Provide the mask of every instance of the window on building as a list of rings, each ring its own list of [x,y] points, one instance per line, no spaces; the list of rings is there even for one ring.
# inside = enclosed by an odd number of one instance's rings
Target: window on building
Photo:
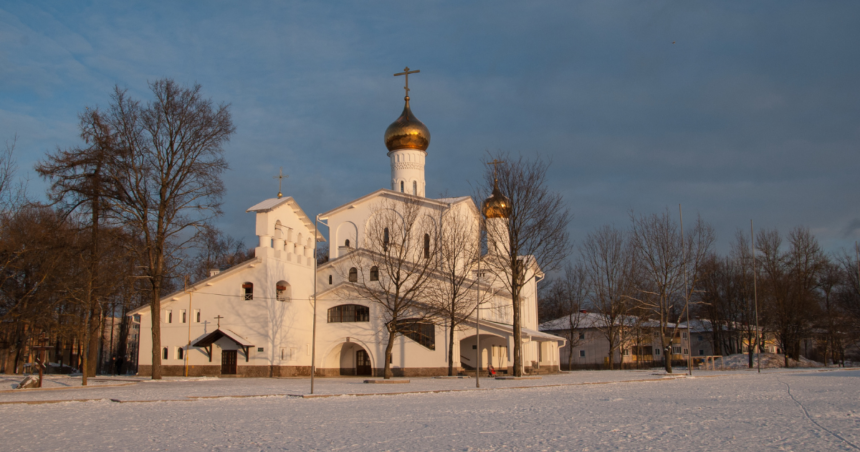
[[[579,356],[582,358],[583,358],[587,355],[586,354],[585,350],[580,350],[579,352]]]
[[[430,255],[430,238],[429,234],[424,234],[423,249],[424,257],[425,259],[429,259]]]
[[[699,349],[699,354],[700,356],[704,356],[704,351],[703,349]]]
[[[194,313],[195,322],[198,323],[202,322],[201,321],[201,315],[200,310],[195,310]]]
[[[578,336],[578,337],[580,340],[584,340],[585,338],[585,334],[584,332],[580,332]]]
[[[435,350],[435,326],[432,324],[414,320],[412,319],[407,319],[396,322],[398,323],[398,330],[403,336],[407,337],[420,344],[432,350]]]
[[[276,285],[276,296],[277,300],[283,302],[290,301],[291,297],[291,286],[285,281],[279,281]]]
[[[186,322],[187,324],[186,311],[184,310],[180,310],[180,313],[181,323],[185,324]]]
[[[659,348],[655,348],[654,351],[655,355],[659,355],[658,356],[661,354],[661,350]]]
[[[349,282],[357,282],[357,268],[353,267],[349,269],[348,278]]]
[[[400,188],[401,192],[405,192],[404,185],[404,181],[401,181],[400,184]]]
[[[181,347],[176,347],[176,359],[180,360],[184,359],[184,349]]]
[[[623,356],[629,356],[630,354],[630,350],[628,349],[624,349],[623,352]]]
[[[682,336],[685,340],[687,338],[687,334],[688,333],[684,332],[683,331]]]
[[[370,280],[373,281],[378,281],[379,279],[379,270],[377,266],[373,266],[370,270]]]
[[[681,347],[676,346],[672,348],[672,352],[675,354],[680,354],[681,352]]]
[[[173,318],[172,317],[172,311],[168,310],[167,313],[167,323],[172,323]]]
[[[690,354],[689,353],[689,350],[685,348],[683,350],[683,354],[686,355]]]
[[[257,350],[258,353],[260,353],[264,352],[264,347],[258,347]]]
[[[328,283],[330,286],[333,282],[333,278],[332,275],[329,275],[328,279]]]
[[[345,240],[345,244],[344,246],[348,248],[350,247],[350,240],[348,239]]]
[[[163,347],[162,354],[162,358],[163,360],[167,360],[169,357],[169,351],[167,347]]]
[[[347,304],[333,307],[328,309],[327,320],[328,323],[341,323],[364,322],[369,322],[369,308],[361,305]]]
[[[697,338],[698,341],[702,341],[703,340],[703,336],[702,335],[698,335]]]
[[[413,195],[417,196],[417,181],[413,181]]]
[[[244,290],[244,299],[247,300],[253,300],[253,283],[247,282],[246,282],[241,286]]]
[[[383,250],[387,252],[388,248],[390,240],[389,233],[389,229],[386,227],[383,232]]]

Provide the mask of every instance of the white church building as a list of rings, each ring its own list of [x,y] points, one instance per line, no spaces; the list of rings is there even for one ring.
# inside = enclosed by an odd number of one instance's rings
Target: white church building
[[[220,376],[269,377],[310,376],[314,354],[316,376],[382,375],[388,338],[381,305],[346,289],[358,275],[380,278],[374,269],[357,269],[350,253],[360,253],[367,238],[370,219],[381,204],[415,203],[430,216],[456,210],[478,224],[482,213],[469,196],[439,199],[426,198],[424,167],[431,135],[425,125],[413,116],[407,95],[402,115],[386,130],[385,139],[391,170],[391,188],[378,190],[318,215],[319,222],[327,226],[327,238],[293,198],[288,196],[264,200],[246,210],[256,216],[256,236],[260,239],[253,259],[225,270],[212,272],[211,276],[161,299],[161,361],[163,375]],[[395,376],[424,376],[447,375],[449,349],[453,349],[455,371],[467,371],[492,366],[499,371],[512,373],[514,340],[511,296],[501,283],[485,276],[494,298],[454,330],[454,342],[449,341],[449,329],[444,321],[422,322],[420,331],[396,337],[390,363]],[[535,272],[521,292],[522,346],[525,373],[559,371],[559,348],[566,342],[563,338],[538,331],[538,282],[543,276],[536,264],[526,271]],[[152,361],[151,307],[147,304],[128,314],[140,317],[139,375],[151,375]],[[329,260],[316,266],[314,254],[317,242],[329,241]],[[492,196],[482,208],[493,217]],[[480,330],[480,351],[476,343]]]

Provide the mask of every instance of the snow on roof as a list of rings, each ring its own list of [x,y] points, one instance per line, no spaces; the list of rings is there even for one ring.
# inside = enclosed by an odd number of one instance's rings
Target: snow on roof
[[[436,199],[437,201],[448,204],[453,204],[466,200],[470,198],[469,196],[463,196],[459,197],[455,197],[441,198]]]
[[[599,313],[588,312],[579,314],[578,322],[573,329],[604,328],[608,325],[605,317]],[[545,322],[539,325],[540,331],[563,331],[571,329],[571,319],[568,315],[557,319]],[[624,325],[629,327],[636,326],[640,319],[635,316],[626,316],[615,320],[617,325]],[[643,320],[637,325],[646,328],[660,328],[660,322],[655,320]],[[671,322],[666,325],[669,328],[675,328],[676,324]],[[686,329],[686,323],[682,323],[677,325],[681,329]],[[574,323],[578,320],[574,317]],[[693,323],[695,329],[695,321]]]
[[[270,211],[279,206],[292,200],[292,197],[285,197],[281,198],[273,198],[267,199],[247,209],[247,212],[263,212]]]

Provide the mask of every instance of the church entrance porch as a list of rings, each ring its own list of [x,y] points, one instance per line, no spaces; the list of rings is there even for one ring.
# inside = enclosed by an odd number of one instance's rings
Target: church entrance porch
[[[373,369],[371,355],[363,346],[355,342],[342,342],[334,346],[326,356],[321,365],[319,370],[322,375],[327,376],[373,376]]]
[[[221,355],[221,375],[233,375],[237,374],[237,350],[222,350]]]
[[[508,343],[506,338],[491,334],[486,334],[482,332],[480,336],[480,367],[483,372],[488,371],[488,366],[492,366],[498,372],[507,373],[508,365]],[[470,373],[475,371],[478,365],[479,351],[477,347],[477,336],[473,335],[462,339],[460,342],[460,362],[463,369]]]

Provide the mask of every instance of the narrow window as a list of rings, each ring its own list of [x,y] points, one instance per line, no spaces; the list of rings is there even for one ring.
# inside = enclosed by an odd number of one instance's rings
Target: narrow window
[[[424,256],[425,259],[429,259],[430,255],[430,238],[429,234],[425,234],[424,237],[424,242],[423,246]]]
[[[373,281],[378,281],[379,279],[379,271],[377,266],[373,266],[370,270],[370,280]]]
[[[176,359],[180,360],[184,359],[184,351],[182,347],[177,347],[176,354]]]
[[[283,302],[290,301],[291,291],[290,285],[284,281],[279,281],[276,285],[276,296],[277,300]]]
[[[402,180],[400,183],[400,188],[401,192],[402,192],[406,191],[404,189],[404,183]]]
[[[417,196],[417,181],[413,181],[413,195]]]
[[[389,233],[389,229],[386,227],[383,232],[383,250],[386,251],[388,250],[389,241],[390,241]]]
[[[186,322],[187,324],[186,311],[184,310],[182,310],[180,311],[181,315],[181,323],[185,324]]]
[[[345,241],[345,247],[349,248],[350,246],[350,241],[351,240],[347,239]]]
[[[333,278],[332,275],[329,275],[328,279],[328,283],[330,286],[333,282]]]
[[[253,300],[253,283],[247,282],[242,285],[242,287],[244,290],[244,299],[247,300]]]
[[[579,338],[580,340],[584,340],[585,338],[585,334],[581,332],[580,334],[579,332]]]
[[[162,359],[167,360],[169,355],[168,356],[169,352],[167,347],[164,347],[162,351]]]
[[[585,350],[580,350],[579,353],[580,357],[583,358],[585,357]]]
[[[201,315],[200,310],[195,310],[195,321],[196,323],[200,323],[201,319]]]
[[[348,278],[349,282],[357,282],[357,270],[355,267],[351,267],[349,271]]]
[[[167,323],[172,323],[172,311],[166,311],[168,312],[167,319]]]

